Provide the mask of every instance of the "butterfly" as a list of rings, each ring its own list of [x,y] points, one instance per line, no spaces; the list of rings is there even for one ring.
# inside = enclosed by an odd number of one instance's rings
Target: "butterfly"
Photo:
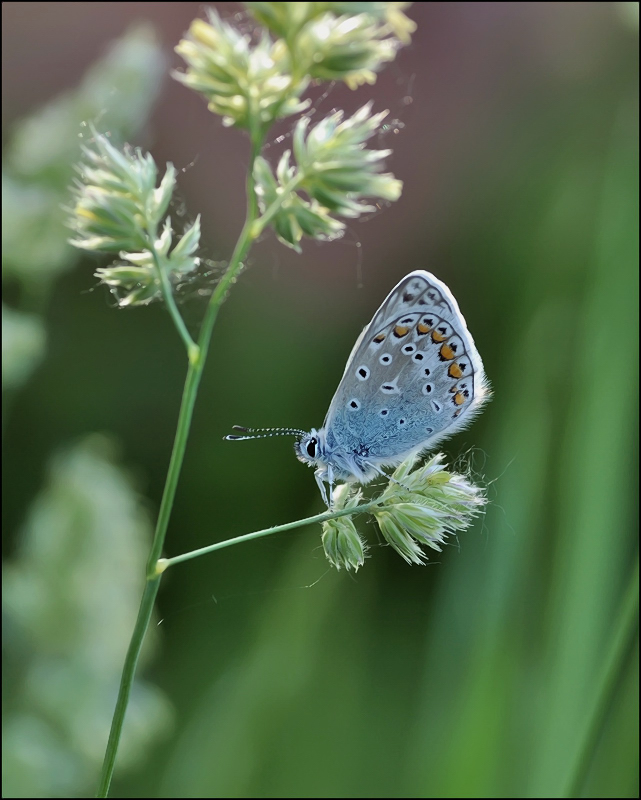
[[[299,460],[315,468],[315,477],[325,503],[329,506],[334,482],[339,481],[366,484],[384,472],[384,467],[395,467],[409,457],[430,449],[471,422],[491,394],[480,356],[454,297],[446,285],[426,270],[417,270],[408,274],[394,287],[356,341],[322,427],[308,432],[292,428],[233,428],[245,434],[224,437],[233,440],[279,435],[299,436],[294,449]],[[324,484],[329,484],[329,495]]]

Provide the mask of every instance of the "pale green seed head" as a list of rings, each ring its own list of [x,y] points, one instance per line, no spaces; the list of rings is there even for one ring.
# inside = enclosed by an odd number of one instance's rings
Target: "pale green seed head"
[[[67,223],[75,235],[69,242],[80,249],[117,254],[121,261],[97,270],[95,275],[112,290],[120,306],[144,305],[162,296],[159,269],[164,271],[170,283],[191,272],[199,265],[199,259],[195,256],[200,240],[200,222],[198,217],[177,241],[169,217],[164,217],[176,187],[176,169],[169,163],[162,179],[158,183],[158,167],[150,154],[127,148],[120,150],[110,143],[107,136],[92,130],[93,137],[90,144],[83,148],[83,160],[77,167],[78,177],[73,188],[74,204]]]

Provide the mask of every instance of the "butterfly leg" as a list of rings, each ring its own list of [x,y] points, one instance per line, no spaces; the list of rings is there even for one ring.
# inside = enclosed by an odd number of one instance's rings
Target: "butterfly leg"
[[[329,508],[331,508],[324,482],[324,478],[326,477],[326,472],[322,469],[317,469],[314,474],[318,486],[321,493],[322,498],[326,506]]]
[[[327,480],[329,487],[329,496],[330,502],[329,507],[331,511],[333,501],[333,496],[334,476],[332,466],[328,464],[327,471]]]

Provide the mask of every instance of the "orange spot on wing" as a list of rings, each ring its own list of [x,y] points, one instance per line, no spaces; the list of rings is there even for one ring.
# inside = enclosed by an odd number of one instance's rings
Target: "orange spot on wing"
[[[445,343],[440,349],[440,353],[441,357],[445,360],[452,360],[455,355],[453,350]]]
[[[453,399],[454,403],[458,406],[462,405],[464,403],[465,399],[462,393],[458,392],[454,395]]]
[[[401,338],[407,335],[409,331],[409,328],[404,326],[398,325],[394,328],[394,333],[396,337]]]
[[[447,337],[443,335],[436,330],[434,330],[431,335],[432,340],[436,343],[444,342],[445,341]]]
[[[383,342],[385,338],[385,334],[383,333],[381,333],[374,337],[373,341],[377,343]]]
[[[454,363],[449,366],[448,371],[448,375],[453,378],[458,379],[463,376],[463,372],[460,367],[457,363]]]
[[[430,327],[420,322],[417,326],[417,332],[422,335],[426,334],[430,331]]]

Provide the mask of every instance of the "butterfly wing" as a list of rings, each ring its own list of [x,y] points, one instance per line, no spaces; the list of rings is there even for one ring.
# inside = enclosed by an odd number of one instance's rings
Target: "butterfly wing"
[[[449,289],[429,272],[418,270],[408,275],[392,290],[357,341],[348,360],[345,371],[328,411],[324,426],[327,435],[333,446],[353,452],[366,450],[371,463],[390,464],[400,461],[411,451],[428,447],[466,425],[489,397],[489,389],[482,362],[457,303]]]

